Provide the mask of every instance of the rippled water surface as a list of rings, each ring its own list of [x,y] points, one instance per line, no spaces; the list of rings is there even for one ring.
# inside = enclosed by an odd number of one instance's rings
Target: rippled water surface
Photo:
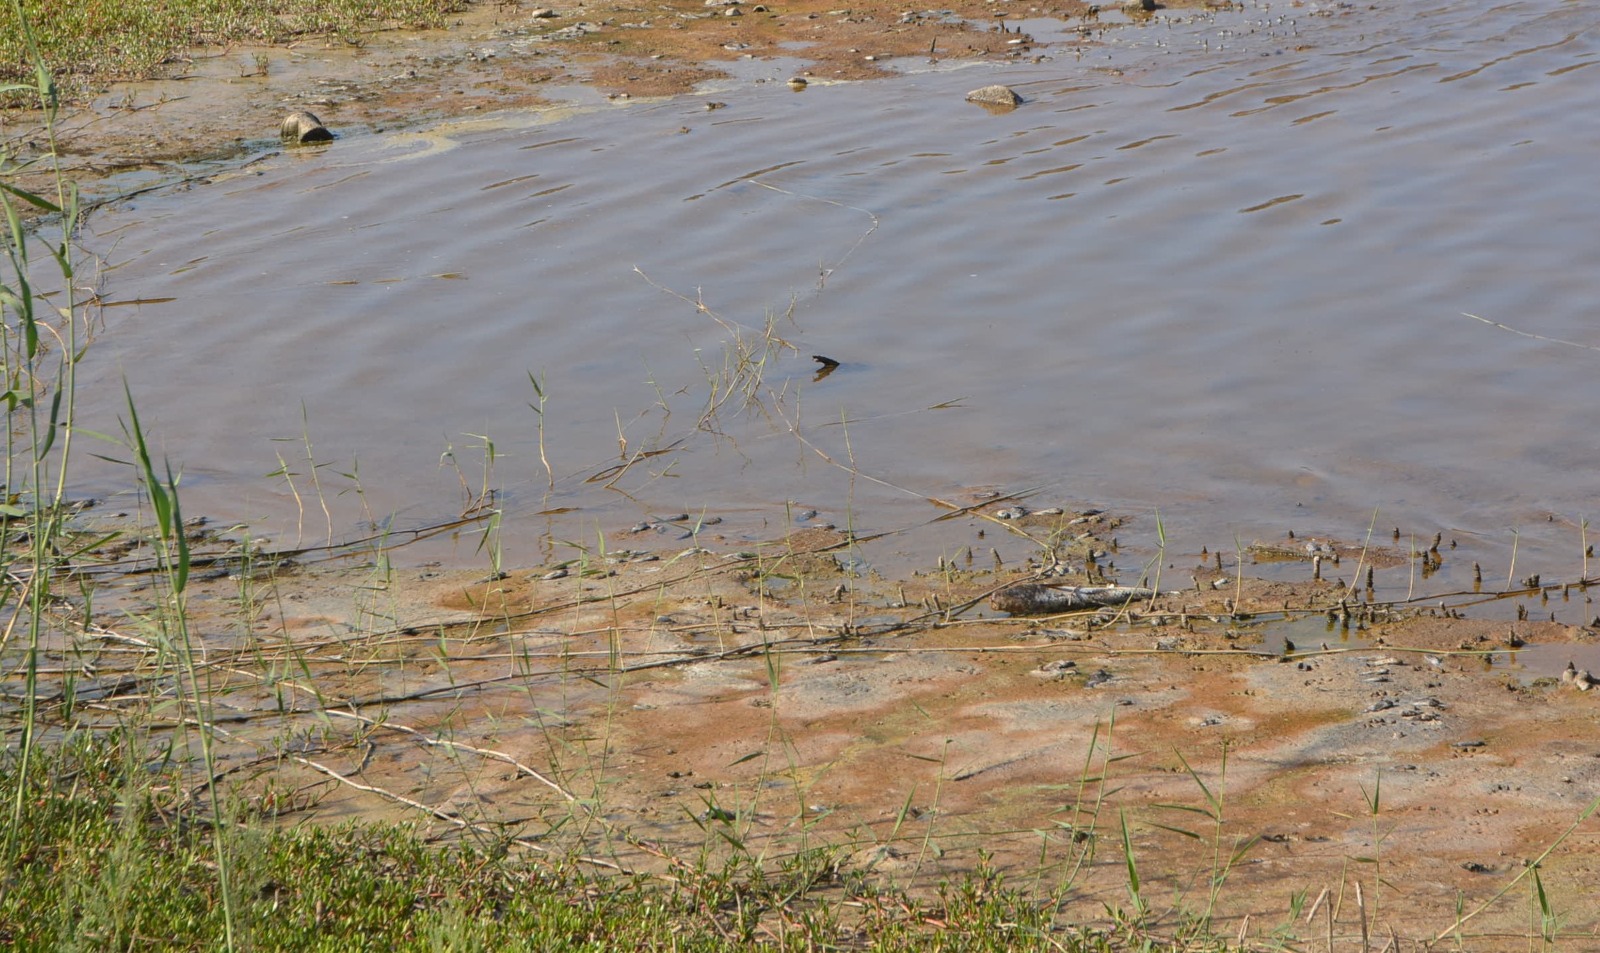
[[[1196,18],[1179,12],[1108,32],[1106,46],[998,70],[913,64],[902,79],[790,91],[773,63],[707,96],[550,117],[510,116],[281,156],[236,177],[98,214],[89,241],[108,261],[107,297],[173,300],[111,310],[88,363],[90,425],[113,430],[124,374],[165,451],[184,466],[188,509],[293,530],[296,502],[277,470],[286,462],[309,500],[308,437],[339,536],[359,529],[352,460],[373,513],[408,526],[451,515],[484,480],[484,434],[499,455],[489,482],[505,491],[507,560],[536,561],[546,538],[616,534],[650,514],[715,513],[730,536],[770,537],[799,510],[865,531],[910,527],[940,514],[924,497],[971,503],[974,489],[1040,489],[1034,500],[1161,514],[1167,533],[1192,550],[1292,529],[1359,536],[1369,525],[1456,536],[1503,574],[1515,531],[1525,565],[1576,571],[1580,519],[1595,512],[1600,390],[1600,196],[1591,170],[1600,149],[1600,8],[1555,0],[1488,5],[1426,1],[1378,8],[1260,7]],[[877,560],[932,563],[935,548],[970,543],[970,527],[903,534]],[[1019,89],[1027,104],[998,116],[961,101],[967,89],[999,80]],[[541,380],[552,493],[540,457],[532,373]],[[123,484],[111,470],[86,472],[90,490]],[[740,340],[765,363],[733,373]],[[308,503],[307,536],[327,532],[320,510]],[[813,353],[844,363],[817,381]],[[769,332],[795,349],[759,350]]]

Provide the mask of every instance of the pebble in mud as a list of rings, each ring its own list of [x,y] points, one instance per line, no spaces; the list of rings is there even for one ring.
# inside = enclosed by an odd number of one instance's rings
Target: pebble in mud
[[[1076,669],[1076,662],[1068,659],[1056,659],[1047,662],[1029,673],[1036,677],[1059,680]]]
[[[1560,682],[1565,685],[1569,685],[1580,691],[1587,691],[1600,683],[1586,670],[1577,669],[1570,660],[1560,676]]]

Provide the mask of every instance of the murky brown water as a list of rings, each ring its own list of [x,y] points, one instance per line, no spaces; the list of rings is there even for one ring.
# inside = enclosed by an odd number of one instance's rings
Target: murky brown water
[[[87,364],[87,427],[115,431],[123,373],[165,452],[183,466],[188,508],[294,535],[296,504],[283,479],[264,476],[288,462],[306,506],[305,538],[326,534],[305,458],[308,434],[338,537],[358,532],[362,503],[346,476],[356,466],[372,514],[405,526],[454,515],[465,482],[482,485],[485,434],[500,455],[489,483],[506,492],[505,559],[534,563],[560,538],[629,546],[623,530],[650,515],[709,514],[731,535],[769,537],[799,513],[866,531],[911,527],[940,514],[923,496],[970,503],[973,488],[1039,489],[1036,505],[1077,500],[1162,517],[1171,545],[1188,552],[1293,529],[1359,537],[1377,512],[1378,529],[1458,538],[1464,549],[1436,586],[1461,586],[1478,560],[1488,581],[1533,571],[1570,579],[1580,572],[1580,519],[1595,515],[1593,412],[1600,394],[1599,269],[1592,167],[1600,13],[1586,4],[1540,0],[1483,6],[1431,0],[1394,9],[1271,5],[1116,30],[1105,48],[1002,71],[912,66],[903,80],[788,90],[788,64],[764,64],[708,97],[447,126],[428,134],[353,138],[258,165],[241,176],[97,214],[88,241],[110,262],[108,297],[174,300],[112,311]],[[735,392],[701,428],[732,335],[690,298],[758,340],[767,314],[793,346],[762,366],[754,405]],[[971,541],[972,529],[944,524],[867,552],[879,567],[919,565]],[[1001,116],[961,102],[965,90],[997,80],[1014,85],[1029,103]],[[545,384],[545,442],[557,485],[547,495],[530,372]],[[660,449],[609,484],[621,428],[629,453]],[[87,493],[126,485],[118,473],[84,467]],[[814,383],[814,352],[845,363]]]

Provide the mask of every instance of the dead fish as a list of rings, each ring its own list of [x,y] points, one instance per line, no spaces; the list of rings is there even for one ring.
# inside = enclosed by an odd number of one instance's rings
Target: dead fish
[[[1059,587],[1034,584],[1022,584],[1001,589],[990,596],[990,604],[994,609],[1015,615],[1046,614],[1121,605],[1134,599],[1152,599],[1160,594],[1155,590],[1141,587],[1101,586]]]

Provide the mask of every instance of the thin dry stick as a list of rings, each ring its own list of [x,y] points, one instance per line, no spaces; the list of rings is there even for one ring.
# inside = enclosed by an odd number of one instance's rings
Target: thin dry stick
[[[1501,323],[1472,314],[1463,312],[1462,315],[1502,330],[1531,339],[1594,351],[1600,351],[1600,346],[1589,345],[1545,336],[1511,327]]]
[[[814,444],[801,432],[798,423],[780,415],[796,439],[827,463],[851,475],[916,498],[950,511],[920,525],[973,515],[991,522],[1046,548],[1047,543],[1028,533],[1014,522],[1000,519],[981,510],[1004,501],[1025,499],[1043,487],[1033,487],[1004,496],[974,504],[963,505],[912,489],[862,471],[853,464],[842,463]],[[877,537],[861,537],[857,542]],[[878,536],[889,535],[881,532]]]
[[[1334,927],[1336,916],[1334,908],[1335,904],[1330,902],[1326,908],[1326,935],[1327,953],[1333,953],[1335,932]],[[1343,885],[1341,881],[1340,895],[1342,899]]]
[[[479,513],[415,529],[387,531],[341,542],[305,547],[253,552],[248,557],[254,561],[296,559],[304,562],[309,556],[329,560],[365,554],[367,546],[382,543],[391,550],[488,519],[488,513]],[[55,575],[112,575],[122,577],[160,572],[159,564],[152,558],[144,560],[128,560],[99,564],[69,564],[51,568]],[[237,564],[246,557],[232,552],[211,554],[194,553],[190,561],[191,570]],[[21,571],[31,576],[32,572],[24,567]]]
[[[327,715],[351,719],[375,729],[384,729],[406,734],[425,745],[443,747],[453,750],[464,751],[506,764],[548,787],[570,803],[581,803],[580,799],[557,782],[531,767],[500,751],[468,745],[458,742],[431,738],[413,727],[392,722],[381,722],[358,713],[327,709]]]
[[[459,828],[477,833],[493,833],[482,826],[380,787],[360,782],[316,761],[297,755],[288,755],[290,759],[327,776],[356,790],[373,794],[396,803],[418,810]],[[574,858],[580,862],[633,875],[635,871],[614,862],[586,855],[578,855]],[[549,848],[522,837],[513,837],[510,842],[539,853],[550,853]]]
[[[1355,889],[1355,895],[1360,931],[1362,953],[1370,953],[1369,933],[1366,910],[1361,882],[1357,880],[1354,885]]]
[[[1314,901],[1311,907],[1306,914],[1305,922],[1309,925],[1323,902],[1327,897],[1329,892],[1329,888],[1323,887]]]
[[[359,791],[372,794],[419,811],[464,830],[486,834],[494,833],[483,826],[383,788],[358,781],[328,766],[297,754],[286,754],[287,758]],[[211,723],[185,717],[182,723],[204,730],[209,730],[230,740],[239,740],[238,736]],[[614,862],[578,854],[575,859],[588,864],[628,874],[636,872]],[[524,837],[514,837],[510,842],[540,853],[550,853],[550,849]]]
[[[841,266],[867,238],[877,230],[880,224],[880,219],[876,214],[866,209],[819,197],[786,190],[757,179],[750,179],[752,184],[782,194],[807,199],[840,208],[863,213],[869,217],[871,224],[832,266],[823,273],[823,279]]]

